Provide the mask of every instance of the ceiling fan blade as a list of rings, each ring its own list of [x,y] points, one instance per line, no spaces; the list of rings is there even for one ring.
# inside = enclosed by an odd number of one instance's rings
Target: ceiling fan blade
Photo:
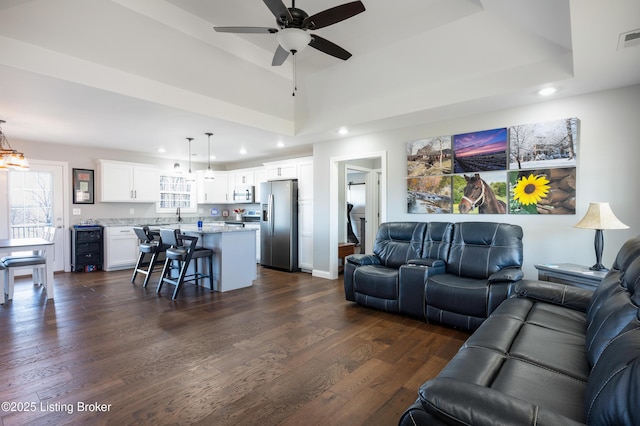
[[[263,0],[265,4],[269,9],[273,15],[277,18],[278,22],[288,23],[292,22],[293,19],[290,12],[283,2],[282,0]]]
[[[339,46],[319,36],[312,34],[312,39],[308,46],[310,46],[325,53],[343,60],[349,59],[353,55],[347,51]]]
[[[249,27],[236,26],[232,27],[213,27],[216,32],[241,33],[258,33],[271,34],[279,32],[276,28],[258,27]]]
[[[365,11],[365,5],[360,1],[354,1],[349,3],[348,3],[331,8],[308,17],[304,20],[303,25],[304,28],[315,29],[326,27],[354,16]]]
[[[278,66],[282,65],[287,58],[289,54],[289,52],[283,48],[281,47],[283,46],[278,45],[278,47],[274,55],[271,66]]]

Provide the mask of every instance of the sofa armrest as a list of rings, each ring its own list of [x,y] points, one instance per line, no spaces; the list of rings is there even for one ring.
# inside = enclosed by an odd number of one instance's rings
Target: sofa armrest
[[[381,264],[380,259],[376,255],[372,254],[353,254],[345,257],[345,263],[350,263],[354,265],[360,266],[369,265],[377,265]]]
[[[523,280],[513,284],[510,288],[510,292],[509,297],[513,297],[526,298],[563,306],[579,311],[586,312],[587,307],[593,295],[593,291],[577,287],[555,283],[532,280]]]
[[[488,283],[505,282],[515,282],[524,278],[524,274],[520,267],[508,267],[500,270],[490,275],[488,279]]]
[[[445,265],[444,261],[439,259],[425,258],[419,258],[417,259],[412,259],[407,262],[408,265],[412,265],[428,267],[440,267],[440,266],[444,267]]]
[[[554,425],[579,425],[580,423],[527,401],[515,398],[490,388],[450,378],[439,377],[422,384],[419,393],[422,406],[429,414],[447,424],[499,425],[530,425],[534,424],[539,426]]]
[[[425,286],[429,277],[438,274],[444,274],[446,269],[444,262],[440,260],[432,259],[414,259],[399,267],[399,308],[400,312],[414,317],[424,319],[425,317]]]

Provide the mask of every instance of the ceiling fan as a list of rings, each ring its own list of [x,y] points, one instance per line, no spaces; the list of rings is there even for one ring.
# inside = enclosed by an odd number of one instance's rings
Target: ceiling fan
[[[278,28],[262,27],[213,27],[216,32],[271,34],[276,34],[279,44],[272,61],[273,66],[283,65],[290,53],[294,55],[302,50],[308,45],[327,54],[346,61],[352,56],[349,52],[337,45],[317,35],[308,33],[308,31],[323,28],[347,19],[366,10],[361,1],[354,1],[334,7],[310,16],[304,11],[295,7],[295,0],[292,0],[292,8],[287,8],[282,0],[263,0],[266,5],[275,17]]]

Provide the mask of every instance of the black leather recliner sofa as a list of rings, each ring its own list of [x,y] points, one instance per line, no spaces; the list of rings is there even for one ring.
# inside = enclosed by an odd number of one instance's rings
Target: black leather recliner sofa
[[[510,295],[471,336],[437,377],[424,383],[419,390],[419,399],[401,416],[400,425],[528,425],[549,426],[586,424],[597,425],[640,425],[640,236],[623,244],[610,271],[594,292],[576,287],[546,282],[523,280],[511,286]]]
[[[523,257],[521,227],[505,223],[477,222],[450,223],[446,222],[390,222],[381,225],[375,239],[373,254],[350,255],[346,259],[344,278],[345,296],[347,300],[366,306],[390,312],[399,313],[467,330],[475,330],[507,296],[509,285],[523,278],[521,268]]]

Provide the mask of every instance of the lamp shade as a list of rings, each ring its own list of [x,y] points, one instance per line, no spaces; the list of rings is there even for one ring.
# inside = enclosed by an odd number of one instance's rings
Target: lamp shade
[[[579,222],[574,225],[574,227],[579,228],[602,230],[607,229],[628,229],[629,227],[620,221],[614,214],[608,202],[593,202],[595,203],[590,203],[586,214]]]
[[[303,30],[296,28],[285,28],[277,33],[277,39],[282,48],[290,52],[300,52],[305,49],[310,42],[311,38],[310,34]]]

